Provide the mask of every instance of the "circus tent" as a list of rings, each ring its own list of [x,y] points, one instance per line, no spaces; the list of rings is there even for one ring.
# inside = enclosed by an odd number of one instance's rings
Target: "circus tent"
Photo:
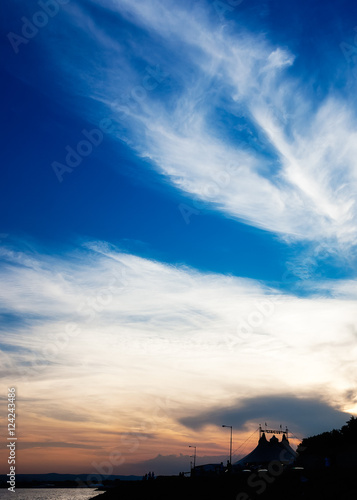
[[[252,466],[265,465],[275,460],[285,465],[293,463],[297,456],[297,454],[291,447],[285,433],[283,433],[281,442],[280,442],[274,434],[268,442],[264,432],[262,433],[257,446],[252,452],[233,464],[233,466]]]

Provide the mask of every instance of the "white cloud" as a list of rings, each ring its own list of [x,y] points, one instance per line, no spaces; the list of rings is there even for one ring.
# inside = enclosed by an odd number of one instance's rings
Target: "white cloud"
[[[294,61],[294,57],[283,50],[279,48],[277,48],[277,49],[270,53],[269,57],[268,58],[269,63],[268,67],[280,68],[281,67],[288,66],[292,65]]]
[[[302,299],[282,294],[253,280],[200,272],[186,267],[168,265],[122,253],[104,243],[96,242],[63,257],[45,255],[38,252],[2,250],[7,263],[0,270],[0,295],[2,327],[0,334],[1,375],[5,386],[17,388],[21,416],[21,439],[24,443],[38,440],[38,428],[41,428],[41,442],[51,442],[61,428],[61,441],[94,446],[92,452],[82,455],[78,450],[71,457],[72,467],[81,470],[119,450],[128,467],[131,462],[145,460],[157,454],[181,453],[183,442],[221,443],[220,429],[211,425],[198,433],[179,422],[178,418],[219,407],[229,407],[236,399],[289,394],[295,397],[315,397],[343,411],[353,411],[350,394],[356,389],[355,283],[341,282],[324,298],[324,286],[314,285],[314,297]],[[68,457],[58,457],[58,448],[45,447],[47,462],[66,472]],[[132,442],[113,437],[108,431],[118,433],[136,433]],[[37,466],[43,462],[42,452],[36,449]],[[155,433],[155,440],[146,439],[141,433]],[[32,457],[23,449],[24,459],[32,462]],[[251,422],[245,431],[251,433],[256,422]]]
[[[117,118],[125,123],[126,133],[125,140],[139,155],[150,158],[154,166],[177,188],[208,203],[221,212],[250,224],[279,234],[283,237],[315,241],[326,240],[331,247],[346,251],[356,243],[356,210],[355,199],[357,170],[355,161],[357,150],[355,114],[346,101],[332,93],[316,106],[311,100],[303,81],[294,80],[286,71],[294,62],[294,55],[284,48],[273,46],[266,40],[229,23],[224,25],[211,20],[208,11],[198,6],[191,10],[179,3],[156,1],[122,2],[101,2],[114,16],[121,15],[129,22],[135,24],[154,40],[152,49],[132,40],[125,51],[116,38],[103,37],[103,26],[98,22],[90,23],[91,33],[102,47],[103,58],[94,61],[105,76],[103,83],[90,78],[92,96],[108,105]],[[170,85],[170,95],[141,88],[140,97],[133,98],[147,74],[129,62],[133,55],[142,60],[142,67],[159,64],[168,75],[165,85]],[[241,118],[252,131],[249,141],[241,134],[219,128],[219,110]],[[127,95],[136,106],[129,107],[121,102],[121,95]]]
[[[29,381],[28,396],[33,397],[41,385],[60,387],[64,380],[70,393],[80,390],[84,377],[94,394],[99,394],[103,385],[116,391],[119,402],[130,393],[126,405],[136,404],[151,395],[174,394],[181,407],[193,400],[199,405],[223,399],[233,390],[238,395],[260,393],[275,387],[277,391],[305,392],[321,386],[323,392],[334,401],[333,392],[341,394],[355,383],[348,366],[352,367],[356,356],[355,332],[350,329],[355,319],[355,296],[351,283],[347,282],[343,298],[324,298],[320,296],[302,299],[280,294],[252,280],[203,273],[187,268],[167,265],[122,253],[98,243],[88,249],[62,259],[44,255],[8,254],[11,265],[1,271],[2,290],[1,294],[2,312],[24,321],[10,336],[3,330],[0,341],[7,346],[3,358],[13,370],[7,370],[10,378],[25,373],[24,381]],[[27,266],[18,266],[19,261],[27,262]]]

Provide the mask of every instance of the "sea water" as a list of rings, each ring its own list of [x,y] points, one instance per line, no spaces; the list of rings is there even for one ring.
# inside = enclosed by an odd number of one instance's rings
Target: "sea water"
[[[29,489],[21,488],[15,488],[15,494],[5,489],[0,489],[0,499],[24,500],[89,500],[102,493],[92,489],[86,488],[33,488]]]

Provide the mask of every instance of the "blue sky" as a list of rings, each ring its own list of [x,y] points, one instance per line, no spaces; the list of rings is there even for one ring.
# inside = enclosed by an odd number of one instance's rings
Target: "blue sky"
[[[313,394],[344,422],[344,411],[357,411],[353,365],[356,335],[355,298],[357,225],[355,200],[357,179],[356,158],[357,6],[351,1],[180,1],[79,0],[42,2],[16,1],[1,6],[1,87],[3,124],[1,138],[1,198],[2,352],[6,363],[27,387],[29,402],[44,382],[37,369],[27,369],[36,358],[46,372],[47,388],[53,391],[63,377],[74,380],[91,370],[94,392],[99,389],[105,375],[100,367],[93,368],[97,350],[111,348],[108,377],[123,371],[133,394],[150,406],[150,398],[171,397],[170,380],[183,379],[174,392],[172,407],[180,410],[160,439],[135,459],[149,458],[171,436],[167,452],[177,451],[181,441],[174,433],[194,431],[183,423],[200,416],[203,408],[231,407],[229,402],[264,397],[271,389],[268,378],[278,385],[271,397],[305,398],[301,413]],[[80,325],[81,336],[62,345],[58,336],[70,324]],[[200,396],[185,389],[189,377],[196,377]],[[83,364],[76,366],[76,344],[83,345]],[[213,420],[203,442],[217,438]],[[148,387],[139,389],[139,372],[151,381]],[[126,404],[141,416],[135,396]],[[242,381],[234,359],[244,366],[246,380]],[[162,353],[174,359],[173,367],[164,365]],[[292,360],[280,368],[272,367],[281,358]],[[65,397],[51,403],[65,409]],[[252,413],[240,431],[248,433]],[[115,424],[127,429],[127,416]],[[124,387],[117,400],[124,401],[128,393]],[[49,355],[48,345],[55,344],[56,355]],[[28,442],[35,427],[29,420]],[[290,382],[286,382],[284,369],[290,369]],[[305,422],[300,432],[310,432]]]

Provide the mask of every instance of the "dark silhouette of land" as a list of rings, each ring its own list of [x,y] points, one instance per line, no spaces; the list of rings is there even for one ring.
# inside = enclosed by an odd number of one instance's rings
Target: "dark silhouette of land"
[[[305,438],[297,449],[298,456],[293,464],[282,464],[275,458],[267,462],[252,466],[208,468],[206,472],[198,466],[189,478],[183,475],[155,477],[153,473],[147,474],[143,477],[114,475],[105,477],[99,475],[47,474],[17,474],[16,479],[16,488],[42,487],[67,488],[92,486],[99,486],[104,493],[96,498],[103,500],[188,500],[192,499],[217,500],[313,500],[319,499],[328,500],[356,500],[357,496],[357,418],[352,418],[340,429]],[[7,487],[5,474],[0,479],[1,487]]]
[[[319,499],[328,500],[342,499],[347,500],[356,500],[357,482],[355,475],[355,470],[348,470],[318,471],[301,474],[291,471],[287,471],[269,484],[263,478],[260,483],[258,477],[249,484],[248,479],[238,475],[225,478],[198,478],[160,477],[151,483],[146,483],[142,481],[124,482],[97,498],[103,500],[143,500],[192,500],[202,499],[207,500],[254,500],[258,499],[267,500],[315,500]]]
[[[334,430],[304,439],[298,449],[299,456],[293,466],[276,467],[273,462],[250,470],[241,470],[234,473],[227,471],[221,474],[204,477],[194,477],[174,476],[170,477],[160,476],[152,480],[127,482],[119,481],[116,486],[108,490],[97,499],[104,500],[143,500],[195,500],[199,499],[210,500],[314,500],[318,499],[329,500],[341,499],[346,500],[357,500],[357,481],[356,477],[357,457],[357,418],[352,417],[340,430]]]

